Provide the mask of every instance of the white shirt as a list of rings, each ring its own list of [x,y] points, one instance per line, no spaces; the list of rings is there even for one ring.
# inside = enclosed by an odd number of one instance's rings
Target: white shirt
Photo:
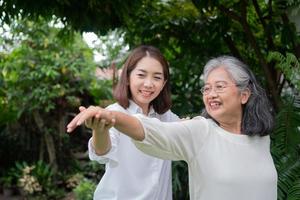
[[[145,133],[145,139],[141,142],[133,140],[138,148],[148,154],[156,156],[164,159],[179,160],[183,160],[188,163],[189,175],[189,179],[190,199],[195,200],[277,200],[277,174],[270,152],[270,136],[251,136],[234,134],[226,131],[217,125],[213,120],[200,117],[185,121],[166,123],[140,115],[136,115],[143,125]]]
[[[91,160],[95,160],[102,164],[106,164],[106,170],[94,193],[94,200],[172,200],[171,164],[171,160],[162,160],[145,154],[136,148],[129,137],[121,133],[112,127],[110,130],[110,135],[112,147],[106,155],[98,156],[92,146],[92,139],[89,140],[89,156]],[[112,110],[119,111],[130,114],[142,113],[142,109],[132,101],[130,102],[129,108],[125,109],[117,103],[108,106],[107,109]],[[163,121],[175,121],[179,120],[178,116],[169,111],[161,115],[154,112],[153,108],[151,108],[148,116],[157,118]]]

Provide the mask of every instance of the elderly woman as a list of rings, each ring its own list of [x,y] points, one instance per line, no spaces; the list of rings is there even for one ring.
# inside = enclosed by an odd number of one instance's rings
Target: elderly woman
[[[270,152],[270,139],[269,134],[273,125],[273,118],[271,112],[271,107],[264,91],[258,84],[253,74],[246,65],[234,57],[222,56],[209,60],[204,69],[204,77],[205,85],[201,90],[205,107],[203,115],[192,119],[178,122],[164,122],[141,115],[130,116],[122,113],[108,111],[99,107],[97,111],[88,109],[83,113],[79,113],[70,123],[67,127],[69,132],[89,118],[93,118],[108,126],[112,126],[131,137],[138,148],[145,153],[162,159],[183,160],[188,163],[189,173],[190,199],[196,200],[277,200],[277,173]]]

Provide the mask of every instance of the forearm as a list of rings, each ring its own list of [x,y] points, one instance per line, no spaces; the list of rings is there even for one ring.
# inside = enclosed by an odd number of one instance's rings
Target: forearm
[[[136,117],[130,116],[130,115],[115,111],[112,111],[113,114],[115,118],[115,122],[114,127],[121,132],[135,140],[141,141],[144,140],[145,136],[142,124],[140,122]]]
[[[110,138],[109,133],[108,131],[102,132],[98,131],[93,129],[92,143],[95,151],[97,155],[103,155],[107,153],[111,148],[111,142]]]

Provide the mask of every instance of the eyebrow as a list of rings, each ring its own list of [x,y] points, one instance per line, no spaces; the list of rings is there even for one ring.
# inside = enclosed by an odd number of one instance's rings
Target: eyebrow
[[[228,84],[228,82],[226,81],[217,81],[214,83],[223,83]]]
[[[229,83],[226,81],[217,81],[213,84],[220,84],[218,83],[227,84]],[[204,86],[209,85],[214,85],[210,83],[205,83]]]

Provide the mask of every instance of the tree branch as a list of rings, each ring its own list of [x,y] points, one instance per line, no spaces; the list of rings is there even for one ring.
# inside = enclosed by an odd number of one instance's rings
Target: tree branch
[[[290,37],[289,38],[293,47],[294,51],[294,55],[295,54],[297,58],[300,58],[300,44],[297,44],[292,34],[292,32],[290,28],[291,24],[290,26],[290,21],[287,15],[285,14],[287,13],[283,13],[281,16],[283,24],[287,27],[288,27],[288,30],[290,34]]]
[[[271,35],[269,29],[268,31],[267,25],[262,15],[262,12],[261,11],[258,3],[257,0],[252,0],[255,10],[258,16],[260,22],[261,22],[265,35],[266,35],[268,48],[272,50],[275,50],[275,46]]]
[[[247,38],[255,53],[258,59],[259,63],[263,69],[267,79],[267,83],[268,89],[271,92],[273,104],[276,110],[278,110],[281,106],[281,101],[278,95],[278,93],[275,80],[273,79],[272,72],[267,63],[267,62],[264,57],[260,50],[259,46],[254,35],[251,30],[250,26],[247,21],[247,16],[245,15],[247,8],[247,3],[243,1],[241,4],[241,10],[243,14],[240,16],[221,5],[222,6],[219,6],[220,11],[222,12],[230,18],[231,18],[239,23],[240,23],[243,28]]]
[[[235,45],[231,37],[229,36],[231,35],[225,34],[223,37],[223,39],[227,45],[231,52],[233,56],[238,57],[236,58],[242,59],[242,57],[239,52],[239,51]]]

